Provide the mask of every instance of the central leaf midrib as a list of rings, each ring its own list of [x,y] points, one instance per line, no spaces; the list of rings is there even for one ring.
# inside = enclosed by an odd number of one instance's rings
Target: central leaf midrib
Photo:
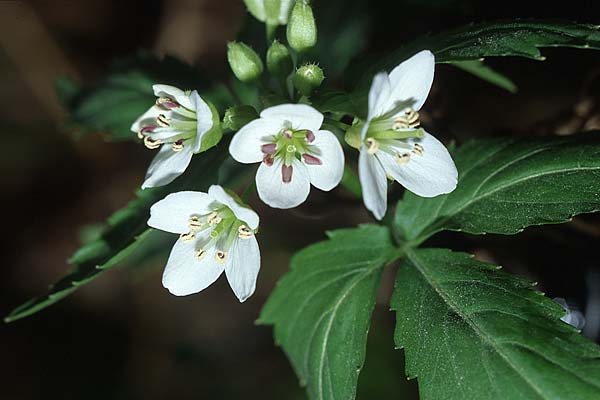
[[[446,295],[442,288],[437,285],[434,278],[430,277],[427,272],[427,267],[422,264],[416,255],[412,250],[408,250],[407,255],[417,270],[422,275],[425,280],[435,291],[448,307],[468,325],[476,334],[479,337],[495,350],[508,365],[543,399],[545,398],[542,391],[523,374],[519,370],[513,363],[508,355],[504,354],[493,339],[478,327],[476,323],[467,316],[462,313],[459,306],[455,304],[453,300]]]

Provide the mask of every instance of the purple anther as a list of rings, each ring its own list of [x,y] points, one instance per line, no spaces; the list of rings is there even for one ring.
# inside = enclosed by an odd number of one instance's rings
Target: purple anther
[[[271,155],[275,154],[277,149],[277,145],[274,143],[269,143],[261,146],[261,151],[265,154]]]
[[[322,165],[322,161],[318,158],[309,154],[303,154],[302,156],[304,160],[305,163],[309,165]]]
[[[282,179],[283,183],[290,183],[292,179],[293,169],[292,165],[288,166],[284,164],[283,166],[282,164]]]
[[[307,143],[311,143],[315,140],[315,136],[313,132],[309,130],[308,129],[305,136]]]
[[[263,159],[263,163],[269,167],[273,165],[274,161],[274,160],[270,155],[266,155]]]

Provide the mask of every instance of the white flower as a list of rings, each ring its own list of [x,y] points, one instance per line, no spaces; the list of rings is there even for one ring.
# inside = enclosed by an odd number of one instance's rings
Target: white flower
[[[454,163],[446,148],[434,137],[420,128],[418,111],[425,102],[433,81],[435,63],[433,54],[425,49],[393,69],[389,75],[384,72],[375,75],[369,94],[368,103],[368,118],[361,131],[361,144],[359,160],[359,174],[365,206],[372,212],[377,219],[382,219],[387,209],[387,177],[396,181],[415,194],[425,197],[431,197],[452,192],[456,187],[458,174]]]
[[[228,282],[238,299],[243,302],[254,293],[257,277],[260,267],[260,253],[257,241],[254,235],[259,225],[259,217],[254,211],[242,204],[220,186],[214,185],[209,188],[208,193],[188,191],[171,194],[151,207],[148,226],[180,235],[171,252],[162,278],[163,286],[176,296],[183,296],[199,292],[209,286],[225,271]]]
[[[304,202],[308,196],[311,184],[321,190],[328,191],[338,185],[343,175],[344,155],[340,144],[334,134],[325,130],[319,130],[323,121],[323,115],[312,107],[301,104],[284,104],[262,110],[259,118],[245,125],[232,139],[229,150],[234,159],[242,163],[254,163],[261,162],[256,175],[256,183],[259,196],[266,204],[276,208],[293,208]]]
[[[154,93],[158,98],[154,106],[135,121],[131,127],[132,131],[137,132],[139,138],[143,140],[147,148],[154,149],[160,149],[148,169],[142,189],[152,187],[162,186],[171,182],[185,171],[191,160],[193,154],[201,152],[202,139],[213,126],[213,114],[209,105],[198,95],[197,91],[185,92],[175,87],[157,84],[153,86]]]

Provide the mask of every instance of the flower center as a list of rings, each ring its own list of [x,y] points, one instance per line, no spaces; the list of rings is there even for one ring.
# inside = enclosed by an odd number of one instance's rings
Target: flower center
[[[282,129],[279,133],[275,135],[266,143],[261,146],[261,150],[264,155],[263,162],[268,166],[272,166],[275,160],[281,160],[282,164],[282,183],[289,183],[292,181],[293,171],[293,163],[294,159],[301,161],[309,165],[322,165],[322,160],[318,157],[320,154],[317,147],[312,144],[315,140],[315,136],[313,132],[309,130],[295,130],[288,127]]]
[[[223,264],[227,259],[231,248],[237,239],[246,240],[252,237],[255,232],[250,229],[243,221],[238,220],[232,211],[227,206],[221,206],[216,208],[211,213],[200,215],[194,214],[189,217],[188,222],[189,232],[180,235],[180,240],[186,242],[197,240],[195,256],[199,260],[204,259],[209,252],[213,252],[213,256],[216,261]],[[208,234],[200,237],[199,233],[209,230]]]
[[[197,135],[197,117],[196,112],[185,107],[169,97],[161,97],[156,100],[155,106],[165,111],[159,114],[154,121],[149,122],[141,127],[138,132],[138,138],[143,140],[145,146],[150,149],[156,149],[165,144],[170,145],[174,152],[179,152]]]

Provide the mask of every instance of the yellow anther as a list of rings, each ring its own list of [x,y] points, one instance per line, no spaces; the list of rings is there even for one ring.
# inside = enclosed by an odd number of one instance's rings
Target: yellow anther
[[[214,212],[210,214],[207,220],[207,221],[209,225],[215,225],[219,224],[222,220],[222,218],[215,212]]]
[[[377,152],[379,148],[379,144],[375,139],[371,138],[367,138],[366,141],[367,146],[368,144],[368,151],[367,149],[368,154],[372,155],[376,153]]]
[[[240,239],[248,239],[252,237],[253,233],[247,226],[243,225],[241,225],[238,229],[238,235]]]
[[[174,142],[176,143],[172,143],[172,150],[175,152],[179,152],[183,150],[184,146],[185,145],[181,142],[182,143]]]
[[[420,124],[420,119],[419,113],[411,109],[407,109],[404,116],[397,117],[394,121],[392,128],[393,130],[410,129],[417,128]]]
[[[199,217],[194,215],[195,216],[191,216],[189,220],[189,227],[192,231],[199,230],[203,225],[204,224],[200,221]]]
[[[227,257],[227,253],[223,251],[220,250],[215,253],[215,260],[220,263],[224,263]]]
[[[199,261],[203,259],[206,255],[207,252],[205,250],[201,249],[197,251],[196,250],[195,256],[196,254],[196,257]]]
[[[167,97],[158,97],[155,104],[158,106],[162,106],[164,102],[165,103],[173,103],[173,101],[171,98]]]
[[[170,119],[168,118],[163,114],[159,114],[157,118],[156,119],[157,124],[162,127],[169,127],[170,125]]]
[[[420,145],[421,144],[415,143],[412,152],[417,155],[422,156],[424,152],[424,148]]]
[[[184,242],[188,242],[194,239],[195,235],[195,233],[193,232],[189,232],[180,235],[180,239]]]
[[[138,130],[137,135],[138,139],[142,140],[146,137],[142,134],[142,130],[140,130],[142,129]]]
[[[398,154],[400,153],[395,153],[395,159],[398,164],[401,165],[407,164],[410,160],[410,154],[408,153]]]
[[[156,139],[156,140],[151,138],[148,136],[147,136],[143,138],[144,144],[148,149],[156,149],[160,147],[162,143],[160,140]]]

